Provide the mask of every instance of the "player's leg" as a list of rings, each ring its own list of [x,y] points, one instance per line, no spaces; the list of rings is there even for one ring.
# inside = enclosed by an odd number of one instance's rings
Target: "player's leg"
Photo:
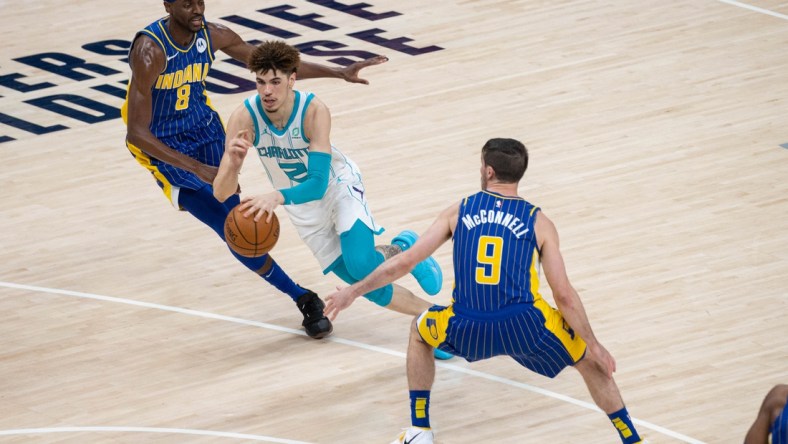
[[[364,188],[358,177],[347,177],[348,181],[354,181],[352,187],[338,187],[332,189],[330,198],[334,209],[333,215],[336,228],[341,237],[355,236],[359,233],[363,234],[363,256],[367,258],[374,257],[374,264],[362,263],[361,259],[354,261],[355,255],[351,256],[347,254],[350,250],[346,248],[348,241],[343,241],[341,246],[344,258],[348,258],[348,271],[358,280],[362,279],[384,260],[409,248],[415,242],[418,237],[414,232],[405,230],[392,240],[392,246],[383,245],[375,247],[373,234],[379,234],[370,212],[363,192]],[[425,292],[430,295],[435,295],[440,291],[442,284],[442,273],[438,264],[431,256],[415,266],[411,273]],[[424,311],[419,307],[417,312],[407,311],[408,314],[416,314]],[[365,232],[361,233],[362,227]]]
[[[411,274],[417,281],[421,287],[427,294],[432,295],[438,294],[442,286],[442,272],[437,262],[433,257],[429,257],[415,266]],[[392,240],[392,245],[397,246],[402,252],[408,249],[415,243],[418,238],[417,234],[410,230],[404,230]]]
[[[534,307],[540,310],[545,319],[543,326],[552,333],[552,347],[542,347],[544,355],[552,362],[557,362],[562,366],[571,365],[579,371],[596,405],[606,414],[617,431],[623,444],[632,444],[643,443],[633,423],[625,406],[618,387],[613,379],[600,363],[593,362],[587,353],[587,346],[583,338],[576,334],[563,317],[562,313],[542,300],[534,302]],[[544,374],[553,378],[563,368],[553,367]]]
[[[332,271],[347,283],[352,284],[359,281],[368,275],[384,261],[384,256],[374,248],[374,234],[368,226],[358,219],[350,229],[340,234],[340,241],[342,253],[341,261]],[[394,284],[390,284],[365,295],[367,299],[383,307],[402,313],[413,315],[419,314],[431,306],[428,302],[417,297],[411,292],[403,287]]]
[[[242,257],[228,248],[232,255],[246,267],[255,272],[272,285],[292,298],[302,313],[304,319],[302,324],[305,328],[308,335],[317,339],[327,336],[332,330],[331,322],[322,314],[324,305],[315,293],[296,284],[274,260],[269,254],[256,258]],[[181,189],[178,196],[178,204],[196,218],[211,228],[224,240],[224,222],[231,209],[239,203],[240,199],[238,195],[233,196],[223,203],[214,198],[212,188],[208,184],[199,190]]]
[[[178,198],[178,202],[180,206],[212,229],[224,240],[224,223],[227,215],[232,208],[241,201],[238,195],[233,196],[223,203],[215,199],[210,186],[206,185],[199,190],[181,189]],[[268,254],[257,258],[249,258],[241,256],[234,252],[227,248],[239,262],[262,277],[282,292],[289,295],[294,301],[309,291],[296,284]]]
[[[643,443],[635,428],[625,406],[618,387],[613,378],[607,375],[606,371],[599,365],[585,358],[573,365],[581,374],[596,405],[607,414],[612,423],[619,433],[622,443],[627,444]]]
[[[573,366],[581,373],[595,403],[606,413],[617,430],[623,443],[633,444],[642,442],[630,419],[615,383],[600,366],[595,365],[586,357],[587,344],[565,321],[560,311],[554,308],[541,298],[533,302],[532,309],[521,311],[496,324],[496,328],[501,330],[494,335],[511,338],[501,344],[503,352],[509,355],[516,361],[533,372],[552,378],[556,376],[566,367]]]
[[[365,298],[378,305],[394,311],[415,316],[427,309],[431,306],[428,302],[415,296],[412,292],[396,284],[390,284],[364,295]],[[330,270],[337,276],[345,282],[349,284],[353,284],[359,281],[348,269],[345,260],[345,253]]]
[[[434,438],[429,419],[429,409],[430,395],[435,376],[435,364],[433,354],[433,346],[424,342],[419,331],[419,321],[421,317],[416,317],[411,325],[406,365],[409,390],[411,419],[411,427],[403,431],[392,444],[401,444],[405,443],[424,444],[432,443]]]

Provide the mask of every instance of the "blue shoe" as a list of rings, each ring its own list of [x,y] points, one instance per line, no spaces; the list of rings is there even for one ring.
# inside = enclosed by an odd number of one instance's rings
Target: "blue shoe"
[[[434,351],[434,355],[435,359],[442,360],[446,360],[450,359],[455,356],[448,352],[443,351],[435,347]]]
[[[429,257],[415,266],[411,273],[418,282],[422,289],[429,295],[435,295],[440,292],[442,285],[442,273],[438,263],[431,257]],[[404,252],[408,249],[415,243],[418,238],[417,234],[410,230],[405,230],[393,239],[391,243],[400,247]]]

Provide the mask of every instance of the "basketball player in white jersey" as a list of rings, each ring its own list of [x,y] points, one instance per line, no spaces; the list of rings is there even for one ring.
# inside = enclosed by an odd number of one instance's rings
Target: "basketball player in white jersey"
[[[416,234],[406,230],[380,251],[375,249],[374,236],[384,230],[374,222],[366,201],[360,172],[356,164],[330,143],[331,116],[327,106],[311,93],[294,90],[296,71],[300,58],[298,50],[282,41],[269,41],[258,45],[247,62],[249,68],[256,76],[257,92],[234,111],[227,124],[228,141],[214,183],[214,196],[222,202],[235,194],[238,187],[238,175],[244,159],[250,150],[258,155],[275,190],[266,194],[243,198],[242,207],[247,217],[270,219],[277,205],[283,205],[300,236],[312,251],[325,274],[331,272],[351,284],[363,279],[388,257],[410,247],[416,240]],[[364,295],[374,303],[405,314],[416,315],[432,305],[399,285],[392,284]],[[429,295],[438,294],[442,284],[442,274],[436,261],[431,256],[418,265],[412,274]]]

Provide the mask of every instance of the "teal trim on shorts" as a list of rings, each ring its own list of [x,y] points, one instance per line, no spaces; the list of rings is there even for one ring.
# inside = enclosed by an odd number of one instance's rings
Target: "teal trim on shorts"
[[[342,261],[342,255],[340,255],[336,260],[331,263],[328,267],[323,270],[323,274],[326,275],[334,270]]]

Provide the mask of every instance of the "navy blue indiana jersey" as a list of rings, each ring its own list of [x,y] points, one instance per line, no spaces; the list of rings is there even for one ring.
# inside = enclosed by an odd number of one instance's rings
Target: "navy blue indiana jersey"
[[[432,346],[470,361],[475,361],[506,354],[530,370],[552,378],[561,372],[564,367],[576,364],[585,355],[586,343],[567,323],[560,312],[548,304],[539,293],[540,250],[536,240],[535,223],[540,209],[520,197],[510,197],[482,190],[460,202],[457,225],[454,231],[453,259],[455,276],[455,285],[452,304],[448,306],[435,305],[418,318],[418,330],[422,339]]]
[[[188,47],[182,47],[173,41],[167,28],[166,18],[153,22],[139,33],[149,36],[163,49],[166,59],[166,65],[153,87],[153,102],[152,107],[151,132],[158,138],[166,138],[175,134],[181,134],[203,125],[211,119],[214,112],[207,97],[205,81],[214,58],[209,32],[204,25]]]
[[[214,55],[210,33],[205,23],[186,47],[175,42],[168,30],[168,16],[151,24],[136,34],[135,39],[142,35],[149,37],[163,50],[166,61],[165,67],[158,77],[151,91],[152,104],[150,130],[163,143],[173,149],[210,166],[218,166],[224,150],[225,132],[219,114],[212,106],[206,90],[206,79],[214,59]],[[139,147],[126,143],[129,149],[140,164],[150,171],[173,204],[177,203],[177,188],[182,187],[198,189],[206,184],[194,174],[178,168],[151,157]],[[122,116],[128,124],[127,103],[123,103]]]
[[[455,276],[455,287],[453,293],[454,305],[457,309],[478,312],[492,312],[511,307],[515,304],[532,304],[541,298],[539,291],[539,250],[536,240],[534,225],[539,208],[519,197],[507,197],[485,190],[464,199],[460,205],[458,222],[454,234],[453,260]]]

